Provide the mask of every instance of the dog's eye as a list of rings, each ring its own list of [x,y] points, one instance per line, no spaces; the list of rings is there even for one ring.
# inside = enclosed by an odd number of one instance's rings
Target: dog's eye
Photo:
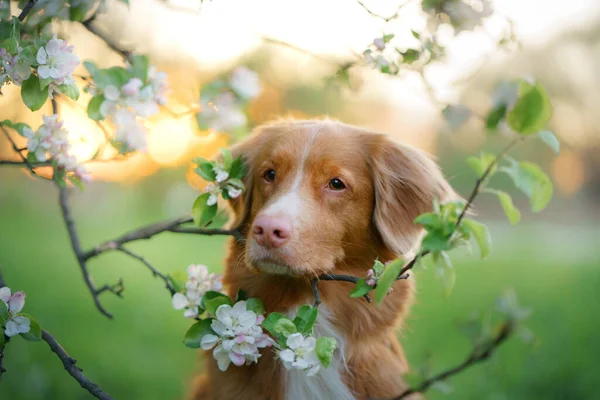
[[[346,188],[345,184],[339,179],[337,178],[335,178],[331,180],[328,185],[330,189],[336,191],[340,191]]]
[[[263,176],[265,180],[269,182],[273,182],[275,179],[276,174],[274,170],[272,169],[270,169],[266,171]]]

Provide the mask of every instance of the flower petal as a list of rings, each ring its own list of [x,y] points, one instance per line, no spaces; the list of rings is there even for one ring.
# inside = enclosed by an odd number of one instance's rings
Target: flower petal
[[[1,289],[0,287],[0,300],[4,301],[7,304],[11,296],[11,292],[10,288],[6,287],[2,287]]]
[[[233,365],[239,366],[243,365],[245,362],[245,357],[242,355],[232,351],[232,352],[229,353],[229,356],[230,360],[235,364]]]
[[[175,293],[172,298],[172,305],[174,309],[179,310],[184,308],[189,304],[188,300],[184,294],[180,293]]]
[[[207,334],[202,337],[201,342],[201,348],[205,350],[208,350],[212,348],[218,343],[220,339],[217,335]]]
[[[295,357],[295,355],[293,351],[289,349],[285,349],[279,353],[279,357],[282,361],[291,363],[292,362],[294,361]]]
[[[17,316],[12,319],[17,326],[17,329],[18,333],[26,333],[30,331],[30,326],[31,322],[30,319],[24,316]]]
[[[37,70],[39,78],[45,79],[49,77],[50,77],[50,69],[48,66],[44,65],[40,65]]]
[[[47,54],[44,48],[42,46],[38,51],[36,56],[36,60],[38,63],[39,64],[46,64],[47,60]],[[39,67],[38,69],[38,75],[39,73]]]
[[[14,293],[9,300],[8,304],[9,306],[9,311],[13,313],[18,313],[23,309],[25,301],[25,297],[26,297],[25,293],[21,291]]]
[[[294,333],[290,335],[289,335],[286,341],[287,346],[292,349],[294,350],[298,348],[303,347],[304,341],[302,334],[298,333]]]

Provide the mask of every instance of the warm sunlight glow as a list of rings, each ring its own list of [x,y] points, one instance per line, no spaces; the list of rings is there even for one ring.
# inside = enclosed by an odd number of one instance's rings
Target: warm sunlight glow
[[[191,116],[163,119],[154,124],[148,136],[148,153],[151,158],[160,164],[165,165],[174,165],[184,155],[193,135],[195,130],[195,122]]]
[[[572,151],[563,149],[560,154],[553,160],[552,167],[552,175],[559,190],[563,193],[568,195],[572,195],[580,189],[585,180],[585,167],[580,157]]]

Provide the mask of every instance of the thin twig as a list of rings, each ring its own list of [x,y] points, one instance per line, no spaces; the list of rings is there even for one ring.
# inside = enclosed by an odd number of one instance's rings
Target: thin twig
[[[24,20],[30,12],[37,2],[37,0],[29,0],[29,1],[25,6],[21,12],[18,17],[18,20],[21,22],[25,21]]]
[[[98,295],[104,291],[109,290],[104,287],[100,290],[97,289],[94,284],[86,264],[86,259],[82,250],[71,212],[68,202],[68,193],[66,187],[61,187],[57,184],[59,191],[59,202],[65,224],[67,228],[73,251],[74,252],[82,273],[85,282],[93,298],[95,304],[99,311],[107,317],[112,319],[112,314],[107,311],[102,305],[99,300]],[[116,294],[117,292],[110,290]]]
[[[153,236],[163,232],[170,232],[196,234],[203,235],[228,235],[233,236],[238,240],[243,240],[238,228],[229,230],[219,229],[206,229],[186,227],[181,226],[194,221],[189,217],[182,217],[177,219],[146,225],[126,233],[114,239],[106,241],[99,245],[87,251],[82,254],[83,259],[87,260],[96,256],[106,251],[115,250],[125,244],[133,241],[149,239]]]
[[[320,297],[319,289],[318,288],[318,284],[319,278],[314,278],[311,282],[311,286],[315,300],[314,306],[317,307],[319,306],[321,302]]]
[[[513,323],[510,321],[506,321],[502,326],[497,335],[492,339],[483,345],[476,346],[465,360],[456,366],[425,380],[416,387],[414,388],[410,388],[392,400],[399,400],[403,399],[411,394],[424,392],[431,387],[434,383],[445,380],[455,375],[472,366],[489,358],[495,351],[502,344],[508,339],[513,331]]]
[[[91,381],[85,376],[80,368],[76,366],[76,360],[69,356],[69,355],[65,350],[57,341],[54,337],[45,330],[42,330],[42,339],[47,342],[51,350],[59,357],[63,364],[66,371],[79,383],[81,387],[88,391],[92,395],[98,399],[107,400],[112,400],[111,396],[100,388],[97,384]]]
[[[118,246],[117,250],[122,252],[127,255],[140,261],[153,273],[154,277],[157,277],[164,281],[167,289],[173,296],[176,292],[171,282],[167,276],[163,274],[150,264],[146,259],[131,251],[127,249],[122,246]]]
[[[297,46],[293,44],[270,37],[266,36],[261,36],[260,38],[263,42],[269,44],[273,44],[282,47],[286,47],[296,51],[312,57],[325,63],[339,67],[347,64],[340,61],[326,56],[314,53],[306,49]]]
[[[26,167],[28,166],[26,162],[22,161],[8,160],[0,160],[0,165],[17,166]],[[34,168],[46,166],[51,166],[51,163],[47,162],[30,162],[30,165]]]
[[[319,280],[330,281],[340,281],[352,283],[356,284],[360,278],[352,276],[339,274],[321,274],[318,278]],[[370,304],[371,300],[371,299],[369,295],[367,293],[363,296]]]
[[[399,5],[396,10],[395,13],[387,17],[381,15],[376,13],[371,10],[362,2],[358,0],[356,0],[359,5],[372,16],[381,19],[385,22],[389,22],[394,19],[398,18],[400,12],[403,7],[407,5],[411,1],[408,1]]]
[[[86,20],[82,22],[82,25],[90,32],[105,42],[108,47],[115,52],[121,55],[124,59],[128,60],[131,55],[132,51],[122,49],[110,40],[102,33],[93,26],[93,22],[95,21],[96,15],[95,13],[93,16]]]
[[[31,174],[39,177],[39,175],[34,171],[34,167],[30,161],[23,155],[21,151],[19,151],[19,147],[17,146],[15,141],[12,138],[9,133],[4,126],[5,125],[0,124],[0,128],[4,133],[6,137],[9,141],[11,144],[14,151],[18,154],[22,161],[25,166],[27,167]]]
[[[1,382],[2,375],[6,372],[7,372],[6,368],[4,368],[4,364],[5,350],[7,346],[8,339],[5,335],[4,339],[4,343],[2,348],[0,348],[0,380]],[[4,333],[1,334],[4,335]]]

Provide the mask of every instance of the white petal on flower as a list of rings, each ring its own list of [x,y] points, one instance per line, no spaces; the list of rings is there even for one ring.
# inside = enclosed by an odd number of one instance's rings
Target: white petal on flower
[[[296,369],[303,370],[307,369],[310,365],[305,359],[301,358],[297,358],[296,361],[292,362],[292,367]]]
[[[9,288],[5,286],[5,287],[0,288],[0,300],[4,301],[7,304],[11,296],[11,292],[10,288]]]
[[[279,356],[282,361],[290,363],[289,365],[291,366],[291,364],[294,360],[295,359],[295,355],[293,351],[289,349],[285,349],[279,353]]]
[[[47,61],[47,56],[46,51],[42,46],[38,51],[36,57],[38,64],[45,64]],[[38,76],[39,74],[39,68],[38,70]]]
[[[383,39],[384,38],[377,38],[373,40],[373,43],[378,50],[384,50],[385,48],[385,43]]]
[[[259,95],[262,89],[259,77],[258,77],[257,73],[245,67],[238,67],[231,75],[229,82],[231,88],[235,91],[237,95],[245,99],[252,99]]]
[[[14,321],[10,320],[6,322],[4,334],[9,337],[12,337],[18,334],[19,334],[19,328],[18,324]]]
[[[175,293],[172,298],[172,305],[174,309],[179,310],[184,308],[189,304],[188,300],[184,294],[180,293]]]
[[[302,347],[306,350],[308,351],[312,351],[315,349],[316,345],[316,339],[313,337],[309,337],[305,339]]]
[[[119,89],[113,85],[108,85],[104,90],[104,98],[110,101],[115,101],[119,98],[120,94]]]
[[[226,371],[228,367],[231,362],[228,352],[223,349],[221,345],[218,345],[213,352],[213,356],[217,362],[218,366],[218,368],[222,371]]]
[[[196,279],[199,281],[204,281],[208,275],[208,267],[204,265],[200,264],[195,264],[197,265],[191,264],[193,265],[188,266],[187,271],[189,277],[192,278]]]
[[[304,343],[304,339],[301,333],[293,333],[293,334],[289,335],[286,341],[287,346],[293,350],[303,347]]]
[[[40,65],[37,70],[39,78],[46,79],[49,77],[50,77],[50,69],[48,66],[44,65]]]
[[[243,301],[239,301],[233,306],[232,311],[237,314],[238,314],[242,313],[246,311],[246,301],[245,301],[241,300]]]
[[[194,319],[198,317],[199,316],[199,312],[197,307],[192,307],[190,308],[186,308],[186,310],[184,312],[184,317],[187,318]]]
[[[23,309],[25,301],[25,297],[26,297],[25,293],[21,291],[14,293],[11,297],[8,302],[9,310],[12,313],[18,313]]]
[[[37,160],[41,162],[45,162],[47,160],[46,149],[42,148],[40,148],[36,150],[34,154],[35,154]]]
[[[56,56],[60,53],[61,47],[61,42],[64,42],[63,41],[59,39],[54,38],[50,40],[49,40],[45,47],[46,49],[47,55],[51,57]]]
[[[234,199],[240,196],[242,192],[242,190],[241,189],[233,188],[229,187],[231,188],[228,188],[228,196]]]
[[[216,176],[215,180],[220,183],[221,182],[223,182],[228,179],[229,175],[229,173],[228,172],[224,170],[222,166],[217,165],[213,168],[213,172],[217,175]]]
[[[132,97],[137,96],[141,87],[143,86],[143,84],[141,80],[137,78],[131,78],[121,89],[122,93],[127,96]]]
[[[218,336],[210,334],[207,334],[202,337],[201,342],[200,344],[202,349],[207,350],[211,349],[221,340]]]
[[[101,115],[105,118],[107,117],[116,111],[117,107],[116,103],[113,102],[109,100],[104,100],[101,104],[99,110]]]
[[[24,127],[23,130],[23,136],[30,139],[33,138],[34,134],[33,130],[32,129],[28,127]]]
[[[17,326],[18,333],[26,333],[30,331],[30,326],[31,322],[30,319],[24,316],[17,316],[11,319],[14,321]]]
[[[207,200],[207,203],[205,203],[209,206],[212,206],[216,204],[218,199],[216,195],[215,194],[211,194]]]
[[[232,361],[234,365],[239,366],[244,365],[245,361],[245,357],[242,355],[232,351],[232,352],[229,353],[229,357],[231,361]]]
[[[214,332],[221,336],[225,335],[227,333],[228,329],[222,322],[216,319],[212,321],[211,326]]]

